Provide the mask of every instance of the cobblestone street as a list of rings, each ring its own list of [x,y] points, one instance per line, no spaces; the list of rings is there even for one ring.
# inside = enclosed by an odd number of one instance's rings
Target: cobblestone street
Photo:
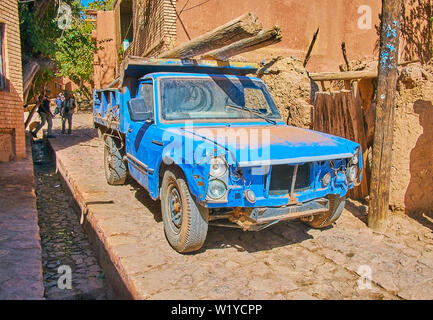
[[[94,253],[74,211],[70,204],[70,198],[65,192],[58,176],[55,171],[54,164],[46,152],[46,148],[42,142],[33,143],[33,153],[35,177],[35,184],[42,250],[43,277],[46,299],[54,300],[65,299],[106,299],[106,291],[104,274],[98,264]],[[58,287],[58,280],[65,272],[59,272],[59,266],[70,266],[72,273],[72,289],[62,289]]]
[[[97,236],[108,255],[111,264],[132,298],[137,299],[433,299],[433,235],[431,229],[404,215],[391,215],[387,233],[377,233],[366,227],[366,206],[350,200],[344,212],[334,227],[323,230],[313,230],[296,221],[280,223],[266,230],[255,233],[215,227],[210,227],[208,237],[202,250],[194,254],[180,255],[170,247],[164,236],[159,203],[151,200],[143,189],[133,183],[125,186],[110,186],[106,183],[103,168],[103,143],[91,127],[91,114],[75,114],[74,119],[74,130],[72,136],[59,134],[59,120],[55,121],[55,139],[49,139],[56,156],[58,170],[66,180],[85,216],[86,224]],[[48,176],[51,185],[59,184],[55,178]],[[49,263],[53,266],[59,258],[52,257]],[[73,264],[74,255],[71,260],[60,262]],[[82,241],[82,237],[78,236],[73,243]],[[68,206],[63,201],[60,210]],[[43,243],[49,240],[42,234]],[[41,229],[44,234],[44,225],[41,220]],[[96,271],[90,274],[98,279]],[[106,276],[108,282],[115,278]],[[69,231],[75,231],[75,224]],[[87,251],[85,245],[80,251]]]

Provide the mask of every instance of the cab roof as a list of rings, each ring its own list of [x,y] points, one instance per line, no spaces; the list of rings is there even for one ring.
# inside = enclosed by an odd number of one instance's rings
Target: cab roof
[[[214,60],[179,59],[165,59],[149,58],[128,56],[122,63],[120,79],[123,84],[126,78],[133,78],[138,79],[152,73],[174,73],[205,74],[221,74],[228,75],[243,76],[256,73],[259,67],[258,64],[254,63],[229,62]]]
[[[260,81],[262,80],[256,77],[234,75],[220,74],[198,73],[173,72],[159,72],[155,73],[151,73],[144,76],[137,80],[141,81],[152,78],[152,79],[156,79],[166,77],[212,77],[210,78],[217,77],[223,77],[229,79],[238,79],[243,80],[241,79],[256,80]]]

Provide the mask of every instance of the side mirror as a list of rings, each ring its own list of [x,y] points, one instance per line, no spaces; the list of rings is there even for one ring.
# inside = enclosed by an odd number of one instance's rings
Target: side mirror
[[[153,121],[153,111],[149,111],[149,108],[146,106],[144,98],[137,98],[133,99],[130,99],[127,103],[130,116],[131,120],[134,121],[149,121],[147,120]]]

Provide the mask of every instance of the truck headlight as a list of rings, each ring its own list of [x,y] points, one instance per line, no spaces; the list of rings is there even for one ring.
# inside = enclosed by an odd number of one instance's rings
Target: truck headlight
[[[357,165],[359,162],[359,155],[360,151],[358,147],[355,152],[353,157],[351,158],[350,163],[353,165]]]
[[[246,190],[244,194],[245,194],[245,198],[248,199],[246,200],[253,204],[256,202],[256,198],[255,194],[252,190],[248,189],[249,190]]]
[[[216,157],[211,159],[210,168],[210,175],[216,177],[220,177],[224,175],[227,171],[227,166],[226,162],[223,158],[219,157]]]
[[[346,173],[347,178],[349,182],[354,182],[356,180],[358,173],[358,167],[356,166],[351,166],[347,168]]]
[[[209,181],[208,192],[208,197],[214,200],[218,200],[224,197],[227,192],[227,187],[225,183],[220,180],[216,179]]]
[[[322,180],[322,184],[325,188],[326,187],[328,186],[330,182],[332,177],[331,173],[328,172],[328,173],[323,176]]]

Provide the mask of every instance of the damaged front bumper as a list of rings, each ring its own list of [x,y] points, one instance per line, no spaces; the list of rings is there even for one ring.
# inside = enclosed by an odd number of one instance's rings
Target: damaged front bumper
[[[231,212],[222,216],[215,215],[210,221],[210,224],[216,226],[241,228],[245,231],[259,231],[279,222],[289,220],[312,216],[327,212],[329,209],[329,200],[325,198],[319,198],[311,201],[283,207],[246,208],[236,208]],[[229,222],[221,222],[220,218],[228,218]]]

